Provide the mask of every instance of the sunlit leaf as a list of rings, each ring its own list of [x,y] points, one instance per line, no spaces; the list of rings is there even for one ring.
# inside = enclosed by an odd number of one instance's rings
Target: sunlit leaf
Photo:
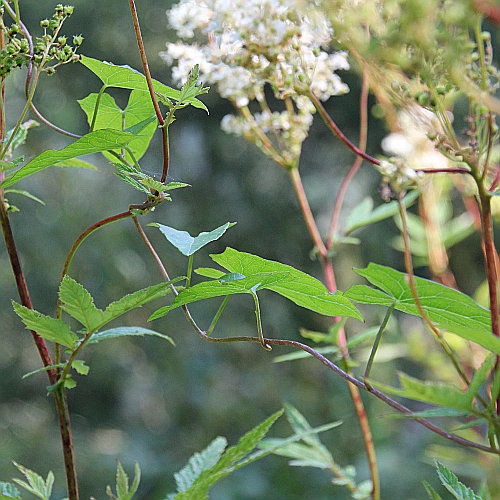
[[[415,277],[416,289],[421,304],[428,317],[438,326],[458,335],[463,338],[474,342],[500,355],[500,339],[492,335],[491,327],[490,314],[488,310],[480,306],[468,296],[458,291],[435,282],[421,278]],[[405,273],[400,272],[388,267],[370,263],[367,268],[354,270],[384,292],[376,290],[364,285],[355,285],[345,292],[345,296],[356,302],[368,304],[376,304],[389,306],[395,301],[395,309],[420,317],[420,313],[416,305]]]
[[[59,162],[83,155],[109,150],[119,149],[126,145],[137,137],[128,133],[115,130],[104,129],[91,132],[62,149],[57,151],[49,149],[37,156],[14,173],[10,175],[0,184],[0,188],[10,187],[17,182],[49,166],[58,164]]]
[[[27,197],[45,206],[45,202],[41,200],[37,197],[28,192],[29,191],[14,189],[8,189],[4,190],[4,193],[8,193],[19,194]]]
[[[22,500],[20,494],[19,490],[13,485],[11,483],[5,482],[0,482],[0,500]]]
[[[28,482],[17,479],[13,479],[16,483],[30,492],[43,500],[50,500],[50,498],[54,481],[54,475],[50,470],[45,481],[40,475],[25,467],[15,462],[13,462],[15,466],[26,478]]]
[[[247,276],[254,274],[273,273],[288,273],[288,278],[266,288],[275,292],[287,298],[296,304],[324,315],[353,317],[362,320],[363,318],[354,305],[340,292],[330,293],[322,282],[311,276],[288,265],[262,258],[248,253],[240,252],[231,248],[227,248],[222,254],[211,255],[212,260],[231,272],[237,272]]]
[[[107,87],[114,87],[139,90],[148,91],[147,82],[145,76],[141,73],[127,65],[115,65],[109,62],[101,61],[82,55],[80,58],[80,62],[95,74],[103,83]],[[171,88],[156,80],[153,80],[154,91],[160,93],[178,101],[179,95],[179,91]],[[198,108],[208,110],[202,102],[195,98],[189,100],[190,104]]]

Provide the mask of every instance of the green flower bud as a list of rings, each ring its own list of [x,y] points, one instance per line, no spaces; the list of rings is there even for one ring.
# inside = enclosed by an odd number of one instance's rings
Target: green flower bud
[[[74,7],[69,5],[65,5],[63,10],[64,14],[64,15],[68,16],[72,15],[74,8]]]
[[[50,23],[51,22],[47,19],[44,19],[40,21],[40,26],[43,28],[48,28]]]
[[[64,36],[59,36],[57,40],[59,42],[57,43],[61,45],[61,46],[66,44],[67,40],[68,39]]]
[[[79,46],[83,43],[84,37],[81,35],[74,35],[73,38],[73,43],[75,46]]]
[[[55,74],[56,71],[55,68],[51,67],[49,68],[47,68],[46,73],[47,71],[47,75],[51,76]]]

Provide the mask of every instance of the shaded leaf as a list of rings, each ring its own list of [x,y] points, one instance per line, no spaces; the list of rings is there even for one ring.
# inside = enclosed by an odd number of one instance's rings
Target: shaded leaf
[[[20,305],[13,301],[13,306],[16,313],[22,320],[28,330],[32,330],[45,339],[65,346],[73,349],[78,339],[77,335],[70,330],[70,328],[64,321],[46,316],[36,311]]]
[[[63,161],[87,154],[122,148],[138,136],[116,130],[104,129],[91,132],[62,149],[57,151],[49,149],[37,156],[14,173],[10,175],[0,184],[0,188],[10,187],[17,182],[45,168]]]
[[[370,382],[373,386],[387,392],[401,396],[406,398],[429,403],[449,408],[454,408],[460,410],[470,410],[472,402],[470,394],[466,393],[451,385],[433,382],[423,382],[407,375],[403,373],[399,373],[399,378],[402,388],[400,389],[387,386],[371,381]]]
[[[425,481],[423,481],[424,486],[431,500],[442,500],[442,498],[430,485],[430,484]]]
[[[23,190],[11,189],[7,189],[3,191],[5,192],[3,193],[10,193],[19,194],[27,197],[45,206],[45,202],[41,200],[27,191]]]
[[[22,500],[20,494],[19,490],[13,485],[11,483],[5,482],[0,482],[0,500]]]
[[[196,237],[191,236],[187,231],[180,231],[171,227],[156,223],[151,223],[150,225],[157,227],[170,243],[176,247],[181,253],[187,256],[191,255],[209,243],[218,239],[225,233],[228,228],[236,224],[236,223],[227,222],[223,225],[209,232],[202,232]]]
[[[96,333],[91,336],[87,344],[94,344],[104,340],[122,337],[127,336],[142,336],[147,335],[160,337],[168,341],[173,345],[175,344],[172,338],[164,334],[148,329],[140,327],[119,327],[115,328]]]

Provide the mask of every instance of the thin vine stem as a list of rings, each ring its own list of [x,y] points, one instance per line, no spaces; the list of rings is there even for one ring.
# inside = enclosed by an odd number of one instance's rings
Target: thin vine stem
[[[406,208],[402,200],[403,197],[401,193],[398,197],[399,211],[402,223],[402,234],[404,245],[404,257],[406,270],[411,291],[415,304],[425,324],[432,332],[443,349],[445,353],[452,363],[459,376],[468,387],[470,382],[467,376],[458,362],[453,352],[446,342],[441,334],[434,325],[423,308],[417,291],[411,254]]]

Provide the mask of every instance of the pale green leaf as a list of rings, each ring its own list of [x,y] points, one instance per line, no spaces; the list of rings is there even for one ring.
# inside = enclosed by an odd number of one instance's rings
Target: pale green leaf
[[[195,452],[184,468],[174,475],[177,487],[177,492],[183,492],[189,489],[202,472],[211,468],[218,462],[227,445],[227,441],[224,437],[218,437],[214,439],[201,453]]]
[[[273,358],[273,362],[276,363],[290,361],[307,358],[312,356],[311,353],[301,350],[290,353],[278,356]],[[328,354],[337,353],[341,350],[336,346],[328,346],[326,347],[320,347],[315,349],[316,352],[323,355]]]
[[[393,201],[380,205],[373,210],[373,200],[368,197],[363,200],[360,204],[353,209],[346,219],[346,223],[345,234],[349,234],[358,228],[367,225],[386,219],[395,215],[399,212],[399,205],[397,201]],[[403,198],[403,203],[408,207],[417,199],[420,193],[418,190],[413,190]]]
[[[27,191],[23,190],[13,189],[8,189],[4,190],[5,195],[7,193],[19,194],[27,197],[45,206],[45,202],[40,199]]]
[[[70,328],[64,321],[46,316],[36,311],[20,305],[13,301],[13,306],[16,313],[22,320],[28,330],[32,330],[45,339],[53,342],[61,344],[72,349],[78,340],[77,335],[70,330]]]
[[[129,133],[115,130],[104,129],[91,132],[62,149],[57,151],[49,149],[37,156],[14,173],[10,175],[1,183],[0,188],[10,187],[17,182],[49,166],[58,164],[59,162],[87,154],[122,148],[137,137]]]
[[[436,462],[437,464],[438,475],[442,483],[448,491],[454,495],[457,500],[482,500],[482,498],[474,493],[472,489],[469,488],[459,481],[456,475],[439,462]]]
[[[453,418],[462,417],[470,415],[470,411],[466,410],[460,410],[452,408],[432,408],[432,409],[416,412],[409,414],[393,413],[384,416],[390,418],[402,419],[423,418]]]
[[[183,254],[187,256],[191,255],[209,243],[218,239],[225,233],[228,228],[236,224],[236,223],[227,222],[221,226],[209,232],[202,232],[196,237],[191,236],[187,231],[180,231],[171,227],[156,223],[148,224],[158,228],[168,241],[178,249]]]
[[[119,461],[117,461],[116,483],[116,487],[117,495],[119,500],[128,500],[129,496],[128,493],[129,488],[128,481],[128,477]]]
[[[20,494],[19,490],[13,485],[11,483],[5,482],[0,482],[0,500],[22,500]]]
[[[95,74],[103,83],[107,87],[115,87],[136,90],[148,91],[147,81],[144,75],[136,70],[127,65],[115,65],[109,62],[101,61],[82,55],[80,58],[80,62]],[[179,95],[179,91],[171,88],[156,80],[153,80],[153,85],[154,91],[167,96],[178,101]],[[189,103],[195,107],[207,110],[206,106],[202,102],[195,98],[189,99]]]
[[[403,373],[399,373],[399,378],[402,388],[399,389],[383,385],[377,382],[370,381],[370,384],[379,389],[406,398],[429,403],[449,408],[454,408],[460,410],[470,410],[472,402],[471,395],[451,385],[437,382],[423,382],[407,375]]]
[[[13,462],[16,467],[26,478],[28,482],[17,479],[13,479],[16,483],[38,497],[44,500],[50,500],[54,479],[53,471],[49,471],[46,481],[40,475],[29,469],[15,462]]]
[[[173,345],[175,344],[172,338],[164,334],[148,329],[140,327],[118,327],[115,328],[95,333],[91,336],[87,344],[93,344],[105,340],[127,336],[142,336],[147,335],[160,337],[168,341]]]
[[[214,261],[231,272],[237,272],[247,276],[266,273],[288,273],[288,278],[266,288],[282,295],[296,304],[321,314],[332,316],[343,316],[356,318],[362,320],[362,316],[353,304],[340,292],[330,293],[323,283],[309,275],[296,269],[291,266],[259,257],[248,253],[240,252],[231,248],[227,248],[223,253],[210,256]]]
[[[18,147],[25,143],[27,135],[29,129],[40,125],[37,121],[30,119],[20,125],[20,126],[17,130],[15,135],[9,147],[8,152],[9,154],[13,151]],[[7,131],[5,135],[5,143],[7,143],[10,139],[14,130],[14,129]]]
[[[430,319],[438,326],[486,348],[500,355],[500,339],[492,335],[489,311],[479,305],[466,295],[458,291],[432,281],[417,277],[415,279],[418,296],[424,310]],[[415,304],[412,293],[405,274],[388,267],[370,263],[367,268],[355,270],[358,274],[366,278],[369,282],[383,290],[386,294],[362,285],[357,285],[346,291],[344,295],[354,301],[369,304],[379,304],[389,306],[395,301],[395,309],[420,317],[420,312]]]

